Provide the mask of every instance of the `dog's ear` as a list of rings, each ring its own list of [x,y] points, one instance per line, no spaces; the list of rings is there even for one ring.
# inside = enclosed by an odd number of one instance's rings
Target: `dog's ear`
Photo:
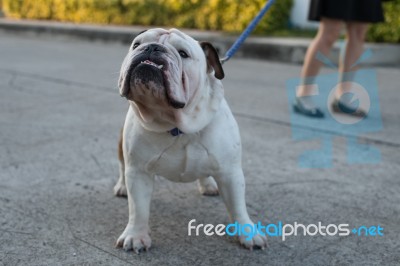
[[[134,35],[134,39],[143,33],[147,31],[147,30],[147,29],[140,32],[135,36]]]
[[[148,29],[144,30],[138,33],[137,36],[138,36],[143,33],[147,31],[147,30]]]
[[[201,46],[205,54],[207,62],[208,71],[210,72],[212,67],[212,70],[213,68],[215,72],[214,76],[221,81],[224,77],[224,73],[218,54],[216,50],[211,43],[207,42],[200,42],[200,46]]]

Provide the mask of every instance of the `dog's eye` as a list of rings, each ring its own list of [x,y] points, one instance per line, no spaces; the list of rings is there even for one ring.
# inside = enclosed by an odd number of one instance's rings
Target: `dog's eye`
[[[141,43],[134,43],[132,47],[132,49],[133,49],[137,48],[140,44]]]
[[[189,57],[187,53],[185,51],[181,50],[179,50],[179,53],[182,58],[188,58]]]

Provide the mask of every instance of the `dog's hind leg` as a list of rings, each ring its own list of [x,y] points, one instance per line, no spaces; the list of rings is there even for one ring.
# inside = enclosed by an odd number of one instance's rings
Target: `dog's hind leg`
[[[125,181],[125,168],[123,150],[123,146],[122,148],[123,142],[123,129],[122,127],[118,144],[118,149],[119,169],[119,178],[115,186],[114,187],[114,194],[117,196],[122,197],[126,197],[127,193]]]
[[[210,177],[205,177],[198,179],[198,187],[201,194],[207,196],[217,196],[219,193],[217,184],[213,178],[214,177],[208,176]]]

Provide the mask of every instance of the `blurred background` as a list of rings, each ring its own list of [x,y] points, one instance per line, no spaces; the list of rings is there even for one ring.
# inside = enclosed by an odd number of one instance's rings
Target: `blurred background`
[[[223,31],[229,33],[240,33],[254,17],[265,3],[265,0],[191,0],[187,1],[179,0],[0,0],[0,9],[4,16],[12,18],[62,21],[63,22],[106,24],[127,25],[152,25],[182,28]],[[308,8],[310,0],[277,0],[269,13],[259,24],[254,33],[258,35],[280,36],[303,37],[313,37],[318,23],[311,23],[307,21]],[[384,1],[384,6],[386,23],[376,24],[370,27],[367,38],[368,42],[389,42],[396,43],[400,42],[400,0]]]

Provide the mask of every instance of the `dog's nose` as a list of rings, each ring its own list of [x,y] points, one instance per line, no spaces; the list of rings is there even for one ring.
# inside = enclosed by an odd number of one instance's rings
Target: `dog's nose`
[[[154,52],[158,52],[165,53],[166,51],[166,49],[160,45],[158,44],[149,44],[149,45],[145,47],[144,51],[148,53],[149,54],[153,53]]]

